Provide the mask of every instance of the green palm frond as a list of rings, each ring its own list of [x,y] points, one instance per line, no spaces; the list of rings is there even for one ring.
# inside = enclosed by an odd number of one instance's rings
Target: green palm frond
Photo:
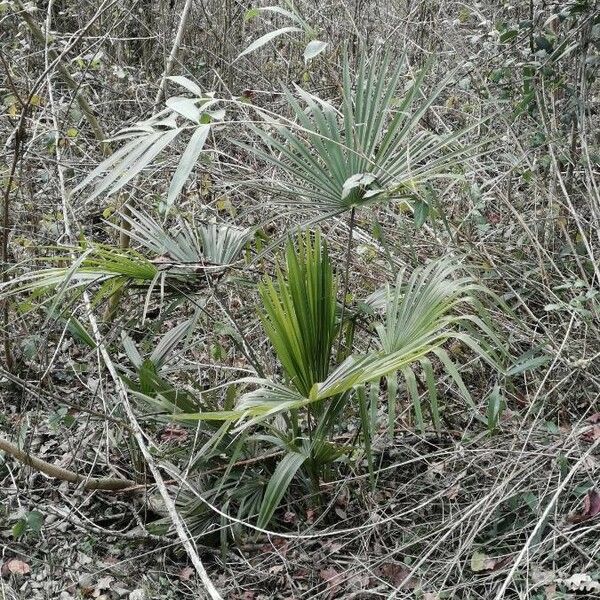
[[[433,263],[415,270],[405,283],[406,278],[404,271],[399,274],[394,288],[387,287],[386,299],[384,307],[385,322],[376,326],[382,350],[387,354],[416,345],[422,345],[426,342],[438,344],[440,337],[445,340],[452,333],[452,325],[466,320],[472,321],[487,334],[494,335],[490,328],[475,316],[457,314],[454,309],[460,304],[468,305],[472,303],[476,293],[485,293],[486,289],[469,276],[454,277],[459,268],[448,260]]]
[[[223,120],[225,113],[223,109],[215,109],[215,105],[220,102],[212,92],[203,92],[197,84],[183,76],[168,77],[193,94],[192,98],[177,96],[169,98],[166,102],[166,108],[149,119],[119,131],[111,141],[127,141],[124,145],[98,165],[81,183],[74,188],[73,194],[94,184],[89,201],[101,195],[107,196],[115,194],[131,182],[146,169],[183,134],[191,133],[185,149],[178,160],[178,164],[170,183],[166,199],[167,210],[171,208],[189,177],[204,147],[212,126],[216,122]]]
[[[330,375],[317,392],[318,397],[330,397],[357,385],[384,377],[388,378],[388,408],[390,427],[395,423],[396,380],[397,372],[403,377],[408,393],[412,400],[418,425],[423,428],[421,401],[413,368],[418,365],[422,369],[429,394],[430,406],[435,426],[440,427],[435,381],[430,357],[435,356],[445,371],[455,383],[467,403],[478,413],[476,406],[456,367],[444,347],[447,341],[453,339],[470,348],[473,353],[497,369],[501,369],[489,342],[494,341],[494,348],[501,353],[503,345],[489,325],[484,321],[477,296],[492,293],[470,277],[462,275],[455,264],[444,260],[416,269],[406,281],[403,273],[399,274],[394,288],[387,287],[384,304],[385,321],[376,325],[381,349],[377,352],[361,357],[351,357]],[[457,311],[462,307],[464,312]]]
[[[274,513],[286,492],[292,480],[298,471],[307,460],[309,455],[299,452],[290,452],[280,461],[270,479],[264,494],[262,502],[260,507],[257,526],[262,528],[266,527],[269,523]]]
[[[208,268],[212,266],[225,267],[238,260],[245,245],[252,235],[252,229],[241,228],[228,224],[194,224],[180,216],[174,224],[163,225],[144,212],[130,208],[120,215],[127,227],[126,233],[145,248],[163,259],[172,260],[174,266],[196,265]],[[115,226],[120,230],[125,230],[124,226]]]
[[[286,250],[286,274],[278,270],[276,284],[268,278],[258,287],[263,304],[261,316],[265,330],[286,373],[292,383],[301,394],[307,396],[315,383],[323,380],[329,372],[332,348],[336,331],[336,304],[337,284],[334,279],[326,244],[317,230],[313,241],[310,231],[298,239],[297,248],[290,240]]]
[[[86,243],[77,247],[60,247],[58,255],[45,257],[44,262],[58,264],[71,263],[68,267],[55,267],[34,270],[15,277],[6,284],[0,284],[0,298],[45,289],[54,290],[53,300],[55,304],[67,292],[93,285],[100,286],[96,296],[96,301],[109,297],[125,285],[147,288],[150,293],[160,280],[159,288],[177,290],[184,286],[205,282],[204,272],[221,271],[236,261],[252,234],[252,230],[239,228],[229,225],[203,224],[195,228],[183,219],[176,226],[167,228],[144,213],[131,209],[129,214],[122,217],[129,227],[128,234],[147,250],[156,255],[151,259],[132,249],[122,249],[108,245]]]
[[[237,261],[245,245],[252,235],[252,229],[239,228],[232,225],[218,225],[214,223],[210,223],[198,227],[198,235],[201,242],[202,252],[205,260],[213,264],[225,266]]]
[[[113,287],[118,287],[126,283],[141,284],[152,282],[157,276],[159,271],[156,265],[139,253],[132,250],[122,250],[109,246],[97,244],[86,244],[86,247],[61,247],[59,256],[45,257],[44,262],[63,264],[67,261],[71,263],[69,267],[55,267],[32,271],[16,277],[6,284],[0,285],[0,298],[24,292],[30,292],[43,289],[58,289],[59,294],[93,284],[107,284],[112,281]]]
[[[360,60],[355,80],[351,76],[349,62],[344,60],[342,105],[339,111],[330,104],[296,87],[303,104],[286,88],[285,95],[297,125],[267,117],[265,127],[252,127],[253,132],[265,143],[263,147],[239,144],[276,168],[281,176],[272,184],[275,192],[294,202],[330,214],[340,213],[355,207],[387,199],[413,197],[422,184],[436,177],[453,177],[452,173],[477,147],[459,144],[468,130],[439,135],[421,127],[421,119],[447,85],[453,74],[446,76],[427,96],[422,87],[427,68],[422,69],[397,99],[397,95],[406,67],[405,57],[391,64],[390,56],[377,53],[370,59],[365,56]]]
[[[239,406],[226,417],[232,420],[249,418],[244,427],[280,413],[298,409],[328,399],[336,399],[362,385],[399,373],[404,377],[408,391],[414,401],[418,421],[422,412],[413,369],[420,366],[423,371],[431,400],[435,400],[435,379],[431,359],[435,359],[447,375],[452,379],[466,401],[480,418],[479,412],[456,366],[444,346],[450,340],[455,340],[467,347],[477,356],[497,369],[502,370],[487,340],[492,340],[497,351],[502,352],[503,345],[493,331],[478,314],[480,305],[477,296],[489,293],[487,289],[469,277],[460,275],[459,267],[444,260],[416,269],[405,284],[400,274],[395,287],[388,291],[385,307],[385,320],[376,326],[381,349],[362,355],[351,356],[330,372],[322,382],[314,384],[309,391],[296,392],[284,386],[259,380],[252,380],[260,388],[241,397]],[[187,416],[191,418],[206,418],[198,414]],[[437,403],[432,409],[437,413]]]

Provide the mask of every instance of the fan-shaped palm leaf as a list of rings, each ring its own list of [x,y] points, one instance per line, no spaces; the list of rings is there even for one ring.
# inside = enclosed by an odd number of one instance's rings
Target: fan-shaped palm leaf
[[[329,214],[339,213],[373,201],[413,196],[421,184],[435,177],[447,177],[477,147],[459,145],[467,131],[438,135],[424,129],[419,122],[447,85],[453,74],[446,76],[428,96],[422,89],[426,68],[419,72],[398,100],[397,94],[406,64],[405,57],[391,65],[390,57],[377,54],[371,59],[364,57],[360,62],[355,81],[351,77],[349,64],[345,60],[343,75],[343,92],[341,110],[337,111],[332,105],[298,88],[297,92],[306,107],[301,104],[290,90],[285,90],[285,96],[297,122],[295,126],[269,116],[266,120],[268,126],[251,128],[264,143],[263,147],[239,143],[279,170],[279,176],[270,189],[299,205],[304,205]]]
[[[244,427],[284,411],[290,411],[351,392],[355,387],[401,372],[407,381],[407,388],[413,397],[416,388],[412,367],[422,365],[428,387],[435,385],[430,357],[436,357],[444,370],[456,384],[464,398],[478,414],[477,408],[455,365],[443,345],[453,339],[469,347],[474,353],[497,369],[501,368],[489,347],[488,339],[492,339],[497,349],[502,352],[502,343],[478,313],[481,306],[476,296],[489,291],[469,277],[455,277],[459,267],[443,261],[415,270],[404,286],[401,273],[394,288],[388,290],[385,308],[385,320],[376,326],[381,346],[379,350],[362,355],[350,356],[329,374],[325,380],[314,385],[308,394],[295,392],[279,384],[268,383],[264,380],[253,380],[260,388],[241,397],[237,410],[226,413],[229,420],[249,418]],[[180,416],[182,418],[206,418],[201,414]],[[457,308],[462,305],[471,312],[458,312]]]
[[[130,237],[155,254],[182,266],[188,265],[210,267],[225,267],[236,261],[252,233],[251,229],[240,228],[229,224],[193,224],[181,216],[174,225],[163,225],[144,212],[130,208],[120,216],[128,227],[127,232]],[[120,230],[124,229],[120,226],[116,226]]]
[[[178,165],[170,184],[166,199],[166,207],[170,209],[190,175],[205,145],[212,123],[223,120],[225,113],[223,109],[213,110],[218,101],[212,92],[203,93],[199,86],[182,75],[168,78],[195,94],[193,98],[177,96],[169,98],[166,102],[166,108],[147,120],[120,131],[111,141],[126,141],[127,143],[97,166],[81,183],[74,188],[73,194],[95,183],[95,187],[89,198],[91,200],[101,195],[109,196],[119,191],[152,164],[157,157],[173,144],[182,133],[191,132],[191,136],[179,160]],[[183,126],[177,123],[182,117],[184,121]]]
[[[194,227],[186,220],[180,219],[175,227],[165,227],[148,215],[131,208],[122,217],[128,227],[127,234],[156,256],[151,259],[132,249],[120,249],[113,246],[87,243],[79,247],[61,247],[59,256],[45,257],[44,262],[57,263],[71,262],[71,266],[36,270],[14,278],[6,284],[0,285],[0,298],[23,292],[29,292],[45,288],[58,290],[54,297],[55,304],[67,291],[94,284],[101,284],[97,299],[109,297],[126,284],[148,288],[148,295],[160,279],[162,287],[177,289],[186,284],[191,284],[203,278],[205,272],[221,271],[236,261],[253,231],[229,225],[204,224]]]

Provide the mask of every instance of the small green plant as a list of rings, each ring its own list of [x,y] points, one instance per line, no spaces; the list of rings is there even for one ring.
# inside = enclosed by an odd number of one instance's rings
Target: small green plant
[[[184,422],[207,421],[238,422],[232,432],[242,434],[259,425],[269,433],[257,437],[284,449],[284,455],[271,475],[259,510],[258,525],[265,528],[297,473],[306,472],[297,482],[311,482],[311,493],[319,497],[319,481],[327,477],[327,468],[334,461],[352,450],[352,446],[335,443],[335,434],[345,424],[354,423],[363,430],[364,450],[372,472],[371,441],[377,430],[373,415],[376,411],[380,378],[388,378],[389,434],[393,436],[396,416],[397,374],[401,374],[412,402],[418,427],[423,430],[423,414],[416,373],[423,374],[434,424],[439,429],[440,420],[436,386],[443,371],[453,381],[475,416],[485,424],[485,420],[445,347],[450,340],[462,344],[495,368],[499,368],[495,354],[502,351],[502,343],[482,317],[485,312],[477,296],[494,295],[470,277],[461,274],[458,267],[443,260],[418,268],[407,279],[400,273],[394,287],[387,287],[371,302],[383,312],[383,318],[373,325],[381,346],[372,352],[353,354],[336,366],[333,361],[333,344],[340,325],[336,316],[336,285],[326,245],[319,232],[308,232],[286,248],[286,272],[278,268],[276,280],[266,279],[260,286],[262,320],[283,371],[284,382],[262,378],[245,378],[237,382],[257,388],[243,394],[234,408],[224,411],[175,414],[173,419]],[[368,407],[365,392],[366,385],[370,387]]]
[[[49,291],[45,302],[51,305],[50,312],[54,317],[55,310],[66,294],[96,285],[95,302],[101,302],[127,287],[133,287],[146,293],[146,305],[152,292],[163,294],[166,289],[173,295],[181,295],[182,290],[206,287],[206,277],[217,276],[238,261],[246,244],[251,238],[252,230],[225,224],[193,224],[183,218],[178,218],[173,224],[163,225],[145,213],[131,208],[122,217],[129,236],[140,244],[140,250],[124,249],[109,245],[83,242],[78,246],[58,248],[59,256],[47,257],[44,261],[58,264],[71,263],[68,267],[56,267],[34,270],[13,278],[10,283],[0,287],[0,299],[19,293]]]
[[[17,540],[28,534],[32,534],[34,536],[38,536],[41,532],[43,526],[44,518],[43,514],[35,509],[31,511],[27,512],[14,523],[11,532],[14,539]]]

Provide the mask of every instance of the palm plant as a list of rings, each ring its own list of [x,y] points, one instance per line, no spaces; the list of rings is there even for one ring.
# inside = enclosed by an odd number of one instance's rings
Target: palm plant
[[[294,205],[317,210],[326,215],[338,214],[369,203],[398,198],[413,198],[418,191],[420,185],[436,177],[457,177],[451,174],[477,147],[459,144],[468,130],[439,135],[421,127],[421,120],[451,79],[451,72],[427,96],[422,87],[427,68],[421,70],[397,99],[398,89],[407,65],[405,56],[393,64],[389,56],[378,53],[370,59],[365,54],[360,61],[355,80],[351,77],[349,62],[344,59],[341,109],[337,110],[329,103],[296,87],[297,93],[306,106],[306,110],[289,89],[285,89],[285,96],[297,125],[265,115],[265,127],[252,126],[252,130],[264,143],[263,147],[237,142],[277,169],[278,177],[274,178],[270,188],[278,196],[293,200]]]
[[[265,330],[288,380],[295,390],[284,402],[307,396],[316,383],[323,380],[329,372],[333,346],[337,331],[336,312],[337,285],[325,242],[318,229],[313,238],[310,232],[298,238],[296,246],[290,239],[286,251],[286,274],[278,268],[276,285],[269,277],[258,287],[263,305],[261,317]],[[332,402],[324,412],[319,404],[309,407],[305,418],[309,439],[304,438],[301,419],[297,411],[291,411],[287,420],[288,429],[274,431],[279,439],[284,439],[287,452],[274,471],[267,487],[259,513],[259,527],[267,525],[292,479],[300,468],[304,469],[313,485],[312,491],[318,493],[319,478],[324,467],[339,456],[340,452],[328,439],[339,403]],[[245,396],[243,403],[260,405],[260,387],[257,393]]]
[[[286,252],[286,275],[278,267],[276,286],[269,277],[259,287],[263,308],[261,316],[265,330],[281,364],[293,386],[303,395],[308,395],[314,384],[325,379],[329,371],[332,347],[336,333],[336,304],[337,288],[326,245],[318,230],[312,241],[310,233],[299,239],[298,251],[290,240]]]
[[[445,260],[415,269],[405,285],[403,274],[399,275],[395,287],[387,287],[383,311],[385,319],[374,325],[381,345],[379,349],[363,354],[352,355],[336,367],[330,369],[325,380],[313,384],[308,394],[264,379],[246,379],[248,383],[258,384],[260,388],[242,396],[236,409],[227,413],[227,420],[244,420],[239,427],[245,428],[282,412],[287,412],[353,392],[357,388],[399,372],[407,379],[407,387],[410,393],[412,377],[407,370],[421,365],[426,376],[431,368],[430,357],[437,357],[441,366],[454,382],[464,398],[478,414],[478,410],[456,366],[443,345],[452,339],[470,348],[473,353],[496,369],[501,369],[496,353],[505,354],[502,343],[486,320],[479,296],[486,295],[500,301],[492,292],[468,276],[456,277],[459,267]],[[208,415],[182,415],[182,418],[218,418],[219,412]],[[428,390],[431,395],[436,387],[432,377],[426,377]],[[458,310],[460,306],[471,311],[464,313]]]
[[[8,283],[0,286],[0,298],[12,296],[18,293],[37,292],[47,289],[56,291],[53,297],[55,303],[67,292],[87,286],[100,284],[99,297],[106,297],[126,284],[146,285],[155,280],[159,273],[158,267],[140,253],[133,250],[122,250],[109,245],[84,243],[76,247],[58,247],[58,255],[45,257],[43,262],[59,264],[70,263],[68,267],[59,266],[27,272],[14,278]]]
[[[343,402],[332,401],[325,406],[315,402],[303,412],[295,409],[310,392],[316,384],[326,378],[330,370],[333,344],[337,333],[336,304],[337,287],[326,245],[318,231],[314,236],[309,232],[287,245],[285,271],[278,267],[275,281],[267,277],[258,288],[263,304],[260,314],[265,330],[279,360],[288,385],[259,378],[245,378],[238,383],[254,385],[258,388],[243,395],[235,410],[197,413],[172,414],[174,419],[185,421],[203,420],[229,422],[247,410],[260,406],[265,421],[271,407],[283,416],[283,423],[266,423],[267,434],[248,437],[248,442],[257,441],[270,444],[284,451],[284,455],[273,471],[264,492],[258,512],[258,525],[265,528],[298,470],[305,472],[303,480],[309,482],[309,493],[319,494],[319,481],[327,465],[346,452],[346,448],[335,444],[329,439]],[[293,409],[286,413],[281,409],[287,404]]]
[[[308,491],[319,496],[319,484],[332,462],[350,450],[333,439],[344,410],[358,417],[371,470],[370,441],[375,432],[374,416],[381,377],[388,378],[388,418],[391,431],[395,422],[398,373],[402,376],[413,403],[417,426],[424,427],[417,376],[422,370],[434,424],[440,426],[435,369],[445,370],[476,414],[478,409],[444,345],[452,339],[467,345],[476,355],[497,366],[487,339],[500,343],[478,312],[477,296],[487,291],[467,276],[457,276],[458,266],[443,262],[416,269],[408,279],[400,273],[394,287],[388,287],[377,296],[384,316],[375,326],[380,348],[367,353],[351,355],[338,366],[333,365],[333,343],[344,325],[345,289],[340,316],[336,313],[338,286],[324,240],[318,231],[288,242],[284,269],[277,267],[275,279],[266,278],[258,287],[263,306],[259,315],[284,374],[284,382],[259,377],[242,379],[235,383],[254,388],[220,410],[214,410],[203,392],[196,397],[176,391],[160,371],[165,355],[193,324],[185,323],[173,330],[149,357],[143,360],[132,341],[124,338],[124,346],[136,370],[123,373],[134,394],[170,419],[186,422],[211,421],[208,457],[230,444],[237,448],[267,443],[283,452],[261,494],[262,486],[252,486],[247,495],[236,496],[231,468],[218,486],[207,482],[212,498],[229,492],[231,500],[258,513],[258,527],[266,527],[292,482],[308,483]],[[428,96],[422,91],[426,69],[421,70],[397,99],[405,61],[392,65],[388,55],[361,59],[354,81],[348,61],[344,61],[341,109],[300,89],[296,90],[307,110],[289,89],[284,92],[297,123],[266,118],[273,129],[250,126],[264,145],[259,147],[239,143],[279,170],[280,175],[269,188],[285,199],[293,198],[297,206],[318,210],[321,218],[350,211],[352,228],[355,209],[371,203],[416,196],[421,185],[436,177],[457,177],[451,172],[476,148],[460,145],[464,131],[439,136],[421,127],[421,120],[448,83],[450,74]],[[70,266],[39,271],[13,280],[17,290],[34,290],[43,287],[58,288],[60,294],[93,283],[101,283],[101,298],[126,285],[139,285],[150,294],[157,285],[178,289],[195,281],[198,275],[222,271],[236,261],[252,232],[227,225],[193,224],[180,217],[169,228],[142,211],[131,208],[122,213],[120,226],[152,259],[139,252],[96,245],[65,249],[73,258]],[[85,178],[79,189],[98,179],[93,195],[117,193],[148,165],[187,128],[193,132],[172,180],[166,203],[170,208],[191,173],[207,139],[209,123],[224,115],[210,110],[216,101],[184,77],[176,80],[196,97],[168,99],[168,110],[119,136],[129,142]],[[265,431],[252,435],[249,428],[260,422]],[[365,389],[370,386],[371,410],[366,410]],[[204,522],[205,510],[194,512]],[[240,454],[232,451],[231,465]],[[187,121],[179,128],[176,117]]]
[[[375,326],[379,341],[379,349],[363,354],[352,355],[336,367],[332,367],[332,346],[338,326],[334,310],[335,286],[325,244],[317,233],[313,242],[309,233],[300,241],[297,249],[289,243],[286,253],[287,272],[278,271],[276,284],[267,279],[260,288],[264,307],[262,317],[265,328],[288,382],[282,383],[262,378],[247,378],[239,382],[252,385],[257,389],[243,394],[234,410],[174,415],[184,421],[205,420],[238,421],[235,431],[242,432],[259,422],[286,447],[286,454],[273,473],[266,490],[258,517],[262,527],[267,523],[297,472],[303,469],[315,483],[322,477],[326,466],[346,452],[348,448],[334,444],[331,439],[343,411],[353,409],[357,400],[359,419],[365,441],[365,450],[370,453],[370,438],[374,434],[373,411],[365,411],[364,386],[371,386],[372,405],[377,399],[380,378],[388,377],[388,412],[390,428],[395,424],[396,376],[401,374],[412,402],[418,426],[423,427],[421,399],[417,383],[418,368],[423,372],[434,425],[440,426],[433,358],[452,380],[477,417],[484,421],[456,366],[445,348],[447,342],[453,340],[462,343],[495,368],[500,368],[490,341],[502,352],[502,344],[485,320],[479,296],[494,295],[470,277],[460,274],[459,267],[446,261],[437,262],[418,268],[407,278],[401,272],[394,287],[388,287],[379,294],[377,304],[383,308],[383,317]]]

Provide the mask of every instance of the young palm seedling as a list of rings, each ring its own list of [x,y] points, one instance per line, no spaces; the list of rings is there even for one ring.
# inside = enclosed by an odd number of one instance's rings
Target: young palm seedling
[[[312,492],[317,493],[319,483],[326,475],[327,466],[351,449],[346,445],[336,443],[336,437],[353,421],[361,426],[370,466],[372,462],[370,441],[375,432],[372,420],[364,409],[364,387],[376,390],[376,403],[381,377],[393,381],[400,373],[413,404],[417,425],[423,429],[421,401],[415,371],[423,373],[435,426],[440,426],[436,382],[444,373],[450,377],[477,418],[484,419],[445,347],[451,339],[465,345],[478,357],[497,367],[496,355],[490,348],[490,340],[500,352],[503,346],[485,321],[479,297],[490,293],[456,266],[444,261],[417,268],[409,278],[399,275],[395,285],[382,291],[372,303],[383,312],[383,319],[374,325],[380,347],[370,352],[353,354],[340,364],[334,366],[332,349],[339,323],[336,317],[336,285],[325,243],[318,232],[313,236],[308,232],[294,245],[289,242],[286,251],[286,271],[278,270],[276,281],[267,280],[259,286],[263,305],[261,317],[282,369],[283,381],[248,378],[239,381],[256,387],[242,396],[234,409],[230,411],[175,415],[180,420],[217,420],[237,422],[236,431],[246,433],[250,427],[260,425],[267,433],[258,437],[286,450],[285,454],[273,472],[262,501],[258,521],[260,528],[267,525],[291,482],[299,472],[306,472],[298,481],[312,481]],[[397,385],[391,385],[387,407],[391,435],[395,424]]]

